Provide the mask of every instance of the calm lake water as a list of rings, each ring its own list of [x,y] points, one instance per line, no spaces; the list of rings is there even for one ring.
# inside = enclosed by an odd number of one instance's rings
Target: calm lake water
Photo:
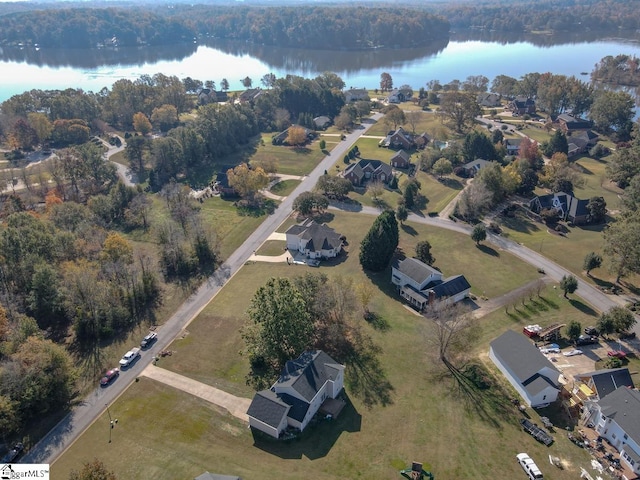
[[[203,80],[214,80],[218,86],[224,77],[228,80],[231,90],[243,89],[239,80],[249,75],[256,87],[263,75],[271,72],[279,77],[290,74],[312,77],[324,71],[337,72],[348,86],[374,88],[379,86],[380,72],[390,72],[395,86],[409,84],[416,90],[433,78],[445,83],[455,79],[463,80],[470,75],[483,75],[491,79],[502,73],[517,78],[529,72],[549,72],[588,79],[582,72],[590,73],[597,62],[605,56],[623,54],[640,56],[640,42],[635,34],[629,38],[620,38],[520,39],[500,39],[486,38],[471,40],[459,38],[434,44],[424,48],[362,51],[328,51],[269,47],[229,41],[210,40],[205,43],[152,47],[85,50],[20,49],[0,48],[0,101],[27,90],[77,88],[96,92],[122,78],[135,79],[144,74],[160,73]]]

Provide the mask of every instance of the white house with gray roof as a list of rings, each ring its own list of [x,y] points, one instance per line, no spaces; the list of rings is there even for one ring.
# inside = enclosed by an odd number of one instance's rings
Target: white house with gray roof
[[[588,421],[594,424],[598,434],[608,440],[620,453],[620,457],[635,474],[640,475],[640,392],[627,386],[622,386],[589,406],[590,417]]]
[[[342,237],[331,228],[324,224],[319,224],[310,219],[306,219],[303,223],[291,226],[285,233],[286,239],[287,249],[293,252],[297,251],[309,258],[313,259],[322,258],[331,258],[335,257],[341,252],[343,243]]]
[[[556,368],[533,344],[524,334],[509,330],[490,343],[489,357],[530,407],[540,407],[548,405],[556,400],[560,391],[559,379],[561,374]]]
[[[297,428],[302,432],[327,399],[335,399],[343,389],[344,379],[344,366],[335,361],[323,351],[307,351],[295,360],[288,361],[285,366],[280,377],[269,390],[264,390],[256,393],[247,412],[250,426],[278,439],[287,427]]]
[[[397,258],[392,265],[392,283],[397,286],[400,296],[406,300],[413,307],[421,311],[432,301],[447,301],[458,302],[469,296],[471,287],[464,275],[453,276],[445,279],[440,271],[415,258],[406,258],[401,260]]]

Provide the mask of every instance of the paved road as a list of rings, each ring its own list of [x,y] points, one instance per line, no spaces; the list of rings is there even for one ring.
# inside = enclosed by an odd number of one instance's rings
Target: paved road
[[[346,139],[335,146],[330,155],[324,158],[311,174],[305,177],[291,195],[282,202],[272,215],[266,218],[262,223],[210,278],[186,301],[177,310],[158,332],[160,338],[150,349],[142,353],[141,358],[127,370],[122,372],[119,378],[107,388],[97,389],[91,393],[78,405],[24,457],[23,463],[53,463],[100,415],[105,415],[106,407],[117,399],[153,359],[160,351],[164,350],[207,305],[227,282],[245,263],[253,253],[288,216],[291,212],[293,200],[302,192],[311,190],[325,170],[329,170],[337,159],[342,159],[354,142],[382,117],[381,113],[376,113],[359,128],[348,134]]]
[[[488,232],[487,241],[504,251],[508,252],[537,268],[543,269],[546,275],[558,283],[566,275],[573,275],[573,273],[527,247],[508,239]],[[592,285],[578,278],[578,290],[574,293],[590,304],[596,310],[600,312],[608,311],[611,307],[625,304],[625,298],[614,295],[607,295]],[[408,221],[446,229],[466,234],[470,234],[472,230],[470,226],[444,218],[423,216],[412,213],[408,216]],[[378,215],[380,210],[373,207],[349,204],[334,204],[329,208],[347,211],[358,212],[371,215]],[[636,333],[640,336],[640,323],[635,326]]]

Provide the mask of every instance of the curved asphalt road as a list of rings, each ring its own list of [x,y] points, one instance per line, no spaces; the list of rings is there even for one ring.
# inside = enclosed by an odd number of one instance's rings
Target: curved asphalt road
[[[293,200],[302,192],[312,190],[320,176],[332,167],[337,159],[342,159],[357,139],[384,115],[376,112],[371,118],[363,121],[363,125],[346,136],[345,141],[340,142],[300,184],[279,206],[247,239],[207,281],[185,302],[178,309],[158,331],[159,339],[151,348],[143,352],[140,358],[129,368],[123,371],[118,379],[107,388],[99,388],[92,392],[78,405],[32,449],[23,458],[22,463],[53,463],[100,415],[105,415],[106,407],[118,398],[152,360],[174,340],[182,331],[207,305],[230,278],[237,272],[268,237],[291,213]],[[110,148],[109,154],[116,150]]]

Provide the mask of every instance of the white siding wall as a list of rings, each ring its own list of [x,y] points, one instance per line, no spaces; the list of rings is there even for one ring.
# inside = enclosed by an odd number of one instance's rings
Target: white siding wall
[[[289,250],[298,251],[299,249],[299,239],[296,235],[290,234],[286,234],[286,241],[287,247]]]
[[[285,415],[280,422],[277,429],[258,420],[253,417],[249,417],[249,425],[275,438],[279,438],[279,434],[286,428],[287,424],[287,416]]]

